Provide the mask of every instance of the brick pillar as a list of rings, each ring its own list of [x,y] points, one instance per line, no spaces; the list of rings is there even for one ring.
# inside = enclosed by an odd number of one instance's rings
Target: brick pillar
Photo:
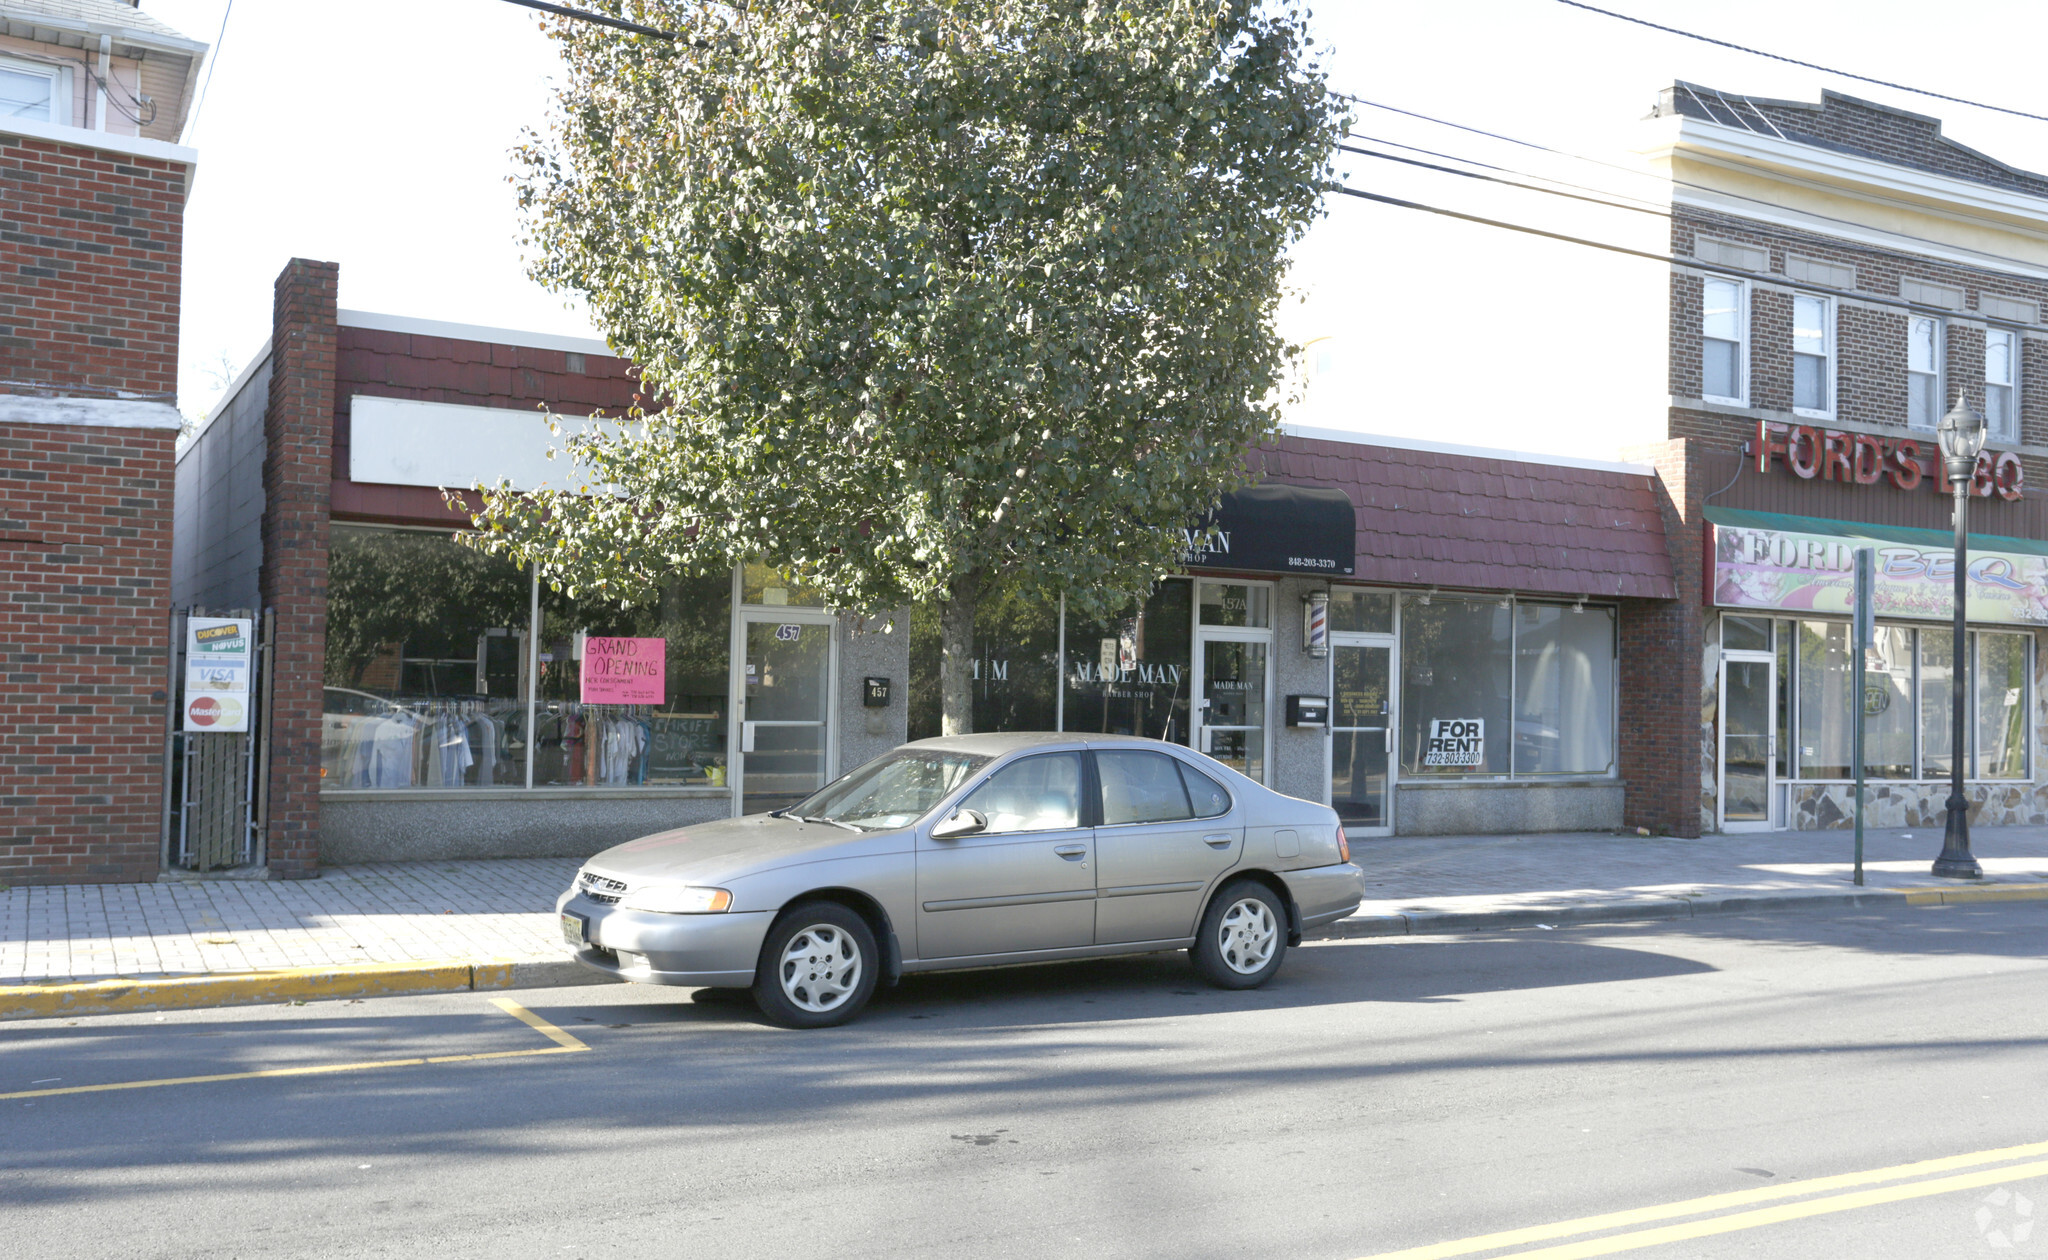
[[[335,408],[338,264],[293,259],[276,280],[273,312],[272,365],[265,422],[264,491],[260,585],[263,604],[275,611],[267,842],[269,871],[281,878],[317,877],[323,668],[327,598],[328,523]]]
[[[1620,772],[1627,785],[1624,824],[1662,834],[1697,838],[1702,830],[1703,711],[1703,648],[1704,644],[1702,496],[1713,488],[1701,486],[1698,460],[1706,445],[1695,439],[1680,439],[1629,450],[1624,458],[1655,466],[1677,596],[1673,601],[1624,600],[1620,612]]]

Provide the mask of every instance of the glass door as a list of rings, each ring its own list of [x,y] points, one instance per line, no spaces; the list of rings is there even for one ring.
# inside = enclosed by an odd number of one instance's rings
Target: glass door
[[[1198,679],[1201,689],[1196,704],[1200,750],[1262,784],[1268,781],[1267,741],[1269,648],[1265,639],[1211,637],[1205,634],[1199,643]]]
[[[737,793],[740,814],[762,813],[794,804],[827,782],[830,750],[832,623],[830,616],[793,610],[783,613],[746,613],[741,620],[744,645],[740,703],[736,707],[740,721]]]
[[[1744,656],[1731,654],[1723,657],[1720,692],[1721,736],[1721,779],[1720,806],[1722,829],[1729,831],[1770,829],[1773,825],[1775,705],[1775,660],[1768,655]]]
[[[1392,835],[1389,769],[1394,762],[1391,692],[1391,644],[1339,643],[1331,645],[1332,666],[1330,800],[1348,834],[1355,837]]]

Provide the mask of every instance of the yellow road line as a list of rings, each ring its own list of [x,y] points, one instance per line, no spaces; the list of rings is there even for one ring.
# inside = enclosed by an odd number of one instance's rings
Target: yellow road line
[[[1835,1213],[2048,1175],[2048,1160],[1852,1193],[1552,1247],[1508,1253],[1520,1260],[1578,1260]]]
[[[1374,1255],[1364,1260],[1437,1260],[1688,1216],[1701,1215],[1773,1200],[1806,1196],[1882,1182],[1925,1177],[1954,1170],[2048,1154],[2048,1142],[2038,1142],[1875,1169],[1720,1194],[1529,1227]],[[1996,1173],[2000,1177],[2014,1170],[2002,1169]]]
[[[504,998],[492,998],[492,1003],[512,1016],[538,1031],[566,1050],[582,1051],[590,1048],[572,1035],[544,1020],[512,1000]]]
[[[588,1051],[590,1046],[507,999],[493,999],[493,1004],[558,1043],[553,1047],[446,1055],[268,1069],[252,1071],[0,1093],[0,1101],[206,1083],[325,1074],[400,1067],[541,1056]]]

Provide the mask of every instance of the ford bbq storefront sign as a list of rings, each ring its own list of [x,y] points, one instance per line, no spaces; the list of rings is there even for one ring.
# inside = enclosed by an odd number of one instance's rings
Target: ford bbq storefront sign
[[[1953,538],[1939,531],[1864,525],[1709,507],[1706,514],[1713,527],[1713,603],[1723,607],[1849,615],[1853,610],[1854,552],[1865,547],[1874,551],[1876,616],[1943,621],[1953,617]],[[1973,537],[1968,559],[1968,621],[1989,624],[2048,625],[2048,545],[2027,540]]]
[[[1190,569],[1334,577],[1351,576],[1355,570],[1355,510],[1347,494],[1340,489],[1267,483],[1228,494],[1210,521],[1216,532],[1205,539],[1202,528],[1189,531]]]

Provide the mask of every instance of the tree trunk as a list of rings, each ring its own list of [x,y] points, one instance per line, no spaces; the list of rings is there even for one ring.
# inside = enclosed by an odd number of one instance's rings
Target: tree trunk
[[[974,626],[981,583],[979,573],[963,574],[952,583],[947,600],[940,610],[941,645],[940,682],[943,736],[973,734],[973,674],[975,661]]]

